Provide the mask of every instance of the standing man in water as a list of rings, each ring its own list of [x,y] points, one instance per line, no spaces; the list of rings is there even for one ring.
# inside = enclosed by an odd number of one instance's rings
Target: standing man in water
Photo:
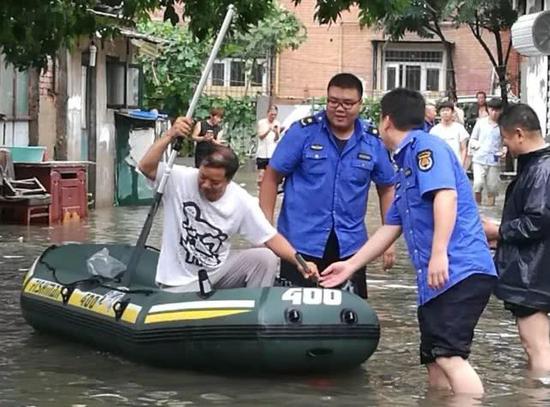
[[[474,200],[470,183],[456,155],[446,142],[421,130],[424,111],[424,99],[420,93],[406,89],[395,89],[384,96],[381,101],[380,131],[385,145],[391,150],[397,167],[395,198],[386,216],[386,222],[351,259],[330,265],[321,275],[322,287],[334,287],[349,279],[353,274],[377,257],[403,233],[416,274],[418,289],[418,319],[421,336],[420,361],[427,367],[429,386],[454,390],[455,393],[472,394],[483,394],[483,385],[477,373],[467,361],[477,322],[489,299],[496,280],[496,273]]]
[[[550,323],[548,319],[550,308],[550,148],[544,139],[538,117],[532,108],[524,104],[520,104],[507,107],[499,119],[503,142],[513,156],[518,159],[517,177],[510,183],[507,189],[500,226],[488,221],[483,224],[489,241],[497,242],[497,249],[495,259],[499,276],[495,293],[498,298],[504,301],[504,306],[515,317],[520,338],[528,359],[529,370],[536,376],[548,376],[550,372]]]
[[[365,221],[368,193],[371,181],[377,185],[382,218],[392,201],[394,171],[387,152],[377,134],[377,129],[359,119],[363,90],[361,82],[356,76],[348,73],[341,73],[334,76],[328,84],[326,110],[292,125],[278,144],[266,170],[260,190],[260,205],[267,218],[273,222],[277,186],[285,176],[283,203],[278,221],[278,229],[306,259],[315,263],[321,271],[330,263],[351,257],[367,239]],[[293,264],[282,260],[280,276],[299,286],[314,286],[316,282],[301,274]],[[362,297],[367,298],[366,271],[364,267],[352,280],[354,292]],[[384,268],[391,268],[394,262],[394,251],[391,247],[384,255]]]

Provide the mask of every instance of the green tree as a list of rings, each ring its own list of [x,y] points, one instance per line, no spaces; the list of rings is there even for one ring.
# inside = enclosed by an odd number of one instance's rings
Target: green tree
[[[176,24],[180,19],[174,6],[184,4],[183,17],[187,22],[190,32],[197,38],[208,38],[212,33],[217,31],[222,22],[229,4],[234,4],[238,12],[233,26],[236,31],[244,30],[264,17],[273,7],[272,0],[251,1],[247,0],[72,0],[0,0],[0,46],[8,61],[20,68],[37,67],[45,67],[48,56],[53,56],[61,47],[70,46],[79,36],[92,36],[98,31],[105,35],[116,34],[116,28],[120,25],[132,26],[135,20],[148,19],[148,13],[165,6],[164,19]],[[118,14],[120,18],[111,18],[96,12],[103,10]]]
[[[305,27],[292,12],[276,6],[270,10],[266,16],[255,25],[250,25],[245,32],[237,32],[231,42],[225,49],[224,53],[228,56],[233,56],[241,58],[245,61],[246,71],[245,96],[247,94],[251,79],[251,74],[256,65],[259,58],[264,58],[267,62],[270,54],[276,54],[281,52],[286,49],[297,49],[305,40],[307,36]]]
[[[138,30],[144,33],[153,35],[164,40],[159,53],[155,56],[145,54],[139,56],[139,61],[142,65],[144,80],[144,105],[161,109],[173,117],[184,114],[192,95],[194,88],[200,77],[204,59],[207,57],[208,47],[208,41],[197,41],[186,27],[174,26],[167,22],[148,22],[138,24]]]
[[[467,24],[475,38],[480,44],[486,53],[498,76],[501,93],[501,97],[506,105],[508,101],[508,90],[507,69],[510,53],[512,47],[511,34],[507,41],[503,37],[503,33],[510,30],[512,26],[517,19],[517,12],[513,9],[512,0],[453,0],[455,11],[453,14],[455,22],[459,24]],[[492,35],[494,38],[496,49],[493,51],[487,42],[487,38],[486,34]]]
[[[378,25],[381,27],[391,40],[398,41],[402,39],[408,31],[418,34],[421,38],[433,38],[434,36],[440,39],[444,46],[446,51],[448,67],[447,76],[447,81],[451,94],[456,97],[456,76],[454,66],[454,61],[451,43],[446,38],[440,23],[450,19],[453,10],[448,0],[412,0],[406,7],[388,12]]]
[[[397,12],[407,6],[410,0],[320,0],[316,0],[316,4],[314,17],[322,24],[329,24],[337,21],[341,16],[342,11],[347,11],[354,7],[359,7],[359,19],[365,24],[374,24],[389,13]],[[303,0],[292,0],[295,5],[299,5]]]

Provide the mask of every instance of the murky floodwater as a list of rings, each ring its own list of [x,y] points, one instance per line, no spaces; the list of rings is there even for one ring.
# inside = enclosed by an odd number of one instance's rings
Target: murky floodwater
[[[336,375],[307,377],[250,377],[206,375],[194,372],[160,369],[128,361],[115,355],[99,352],[89,347],[33,331],[23,320],[19,307],[19,293],[22,277],[32,262],[48,245],[65,241],[134,242],[149,209],[124,207],[94,211],[88,221],[79,224],[52,227],[0,225],[0,269],[2,273],[0,303],[0,406],[127,406],[242,405],[344,406],[350,405],[403,406],[472,405],[471,401],[454,398],[445,393],[430,392],[426,390],[424,369],[417,363],[419,338],[416,319],[415,280],[403,243],[399,241],[397,266],[391,271],[384,273],[378,263],[369,268],[369,302],[378,313],[382,325],[381,340],[378,350],[368,362],[357,370]],[[526,377],[525,362],[514,323],[499,301],[492,299],[478,326],[471,359],[486,385],[487,394],[478,404],[487,406],[550,405],[550,388]],[[368,223],[373,232],[379,221],[375,199],[370,199]],[[157,217],[149,242],[159,247],[161,216]],[[239,174],[239,182],[246,182],[251,192],[256,190],[251,173]],[[498,217],[497,211],[483,210],[487,214]]]

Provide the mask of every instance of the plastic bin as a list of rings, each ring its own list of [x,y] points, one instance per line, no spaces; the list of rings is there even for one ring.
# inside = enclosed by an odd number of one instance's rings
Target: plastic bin
[[[13,162],[39,162],[43,161],[44,154],[46,150],[46,146],[10,146],[6,147],[11,151],[10,152]]]

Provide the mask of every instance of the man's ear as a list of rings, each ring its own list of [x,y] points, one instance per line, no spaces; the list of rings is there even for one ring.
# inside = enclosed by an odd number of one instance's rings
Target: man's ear
[[[516,135],[517,135],[520,142],[522,142],[526,137],[526,135],[523,129],[518,127],[514,129],[514,131]]]

